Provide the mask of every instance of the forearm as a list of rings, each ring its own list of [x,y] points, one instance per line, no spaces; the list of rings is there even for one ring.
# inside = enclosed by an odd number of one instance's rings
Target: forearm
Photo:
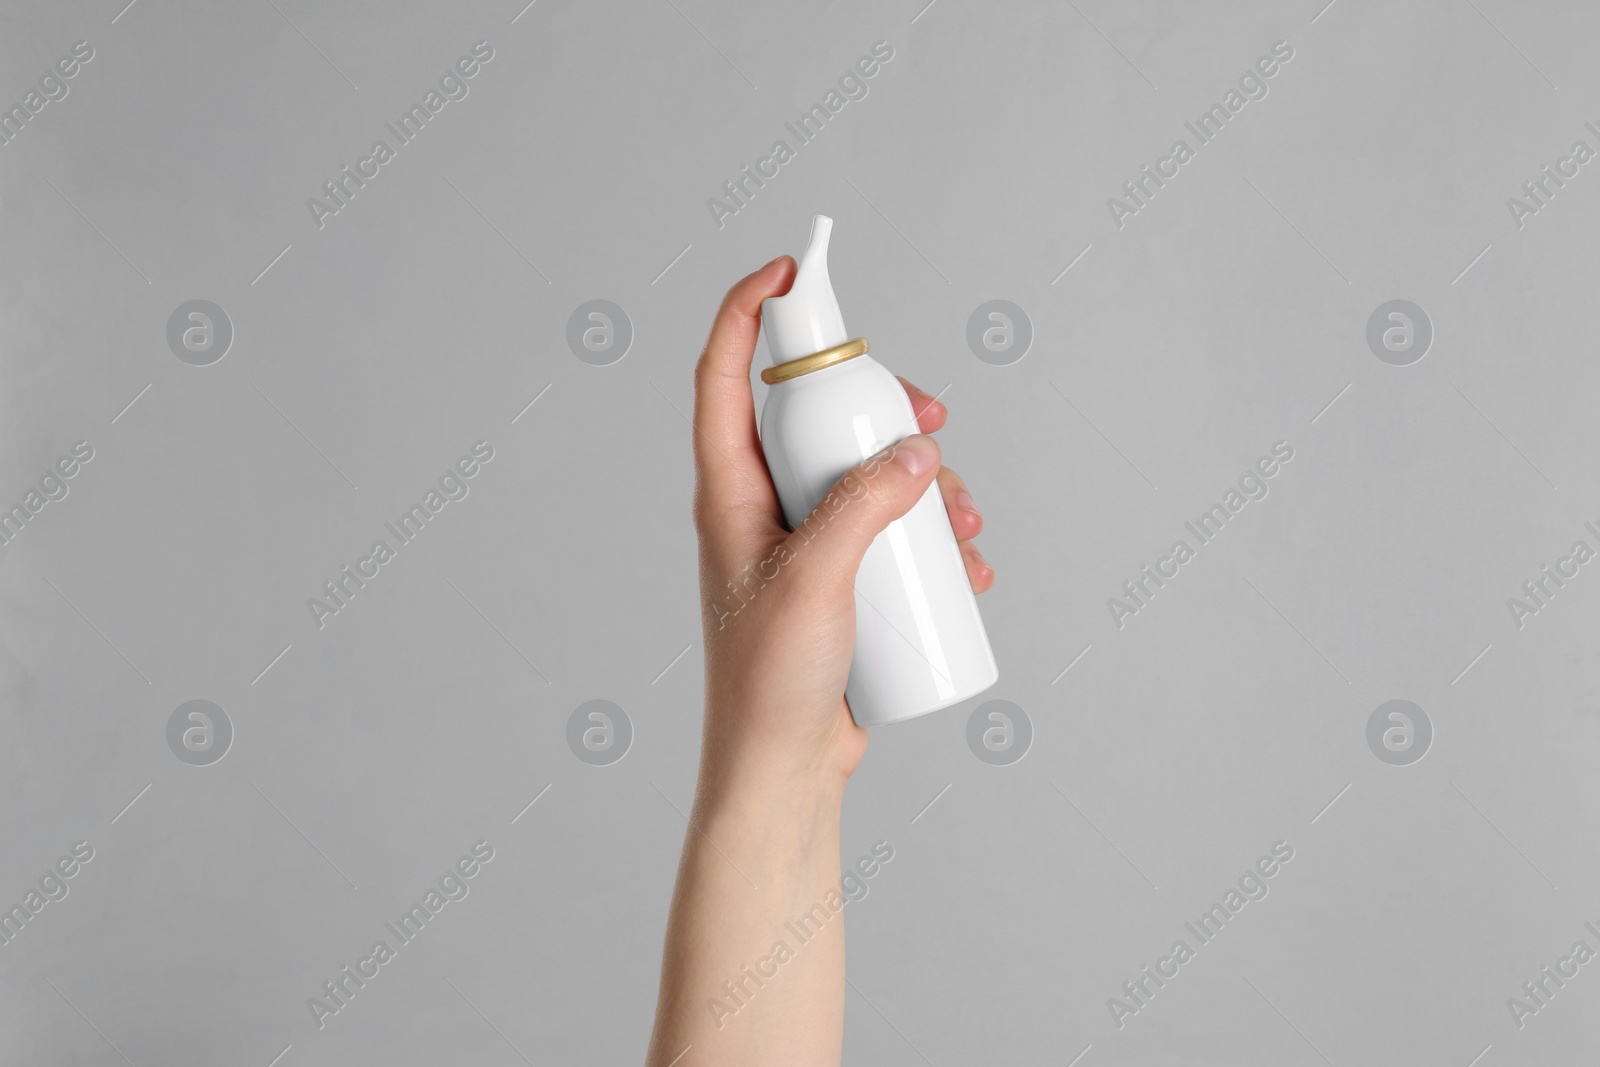
[[[845,777],[836,771],[753,765],[708,754],[683,850],[667,930],[656,1022],[648,1067],[667,1067],[689,1047],[677,1067],[761,1067],[766,1064],[838,1064],[842,1041],[845,955],[839,860],[839,817]]]

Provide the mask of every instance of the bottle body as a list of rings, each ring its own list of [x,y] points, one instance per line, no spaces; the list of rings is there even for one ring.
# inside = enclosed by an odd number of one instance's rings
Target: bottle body
[[[866,553],[855,580],[856,637],[846,696],[855,721],[863,727],[905,720],[961,702],[995,684],[998,671],[937,482],[932,483],[911,510],[878,535]],[[790,529],[801,524],[845,472],[885,447],[917,432],[915,415],[904,389],[888,369],[864,355],[770,386],[761,419],[762,448]]]

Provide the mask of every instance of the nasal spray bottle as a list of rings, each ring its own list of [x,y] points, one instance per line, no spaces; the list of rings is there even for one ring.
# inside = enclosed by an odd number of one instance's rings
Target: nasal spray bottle
[[[797,529],[848,469],[919,430],[914,410],[902,386],[891,372],[867,354],[868,340],[848,337],[829,276],[827,258],[832,219],[818,214],[790,293],[763,301],[762,323],[774,365],[761,371],[768,391],[761,419],[761,437],[766,461],[790,529]],[[845,694],[856,724],[870,726],[909,719],[959,703],[994,685],[999,673],[936,480],[906,515],[890,524],[870,545],[855,579],[856,634],[853,659]]]

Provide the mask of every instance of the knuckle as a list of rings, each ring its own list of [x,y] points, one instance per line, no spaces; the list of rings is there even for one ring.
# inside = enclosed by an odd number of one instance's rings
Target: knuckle
[[[863,495],[870,497],[874,502],[881,503],[891,499],[908,476],[903,467],[893,461],[897,445],[867,460],[858,469]]]
[[[711,356],[709,342],[702,351],[695,364],[693,375],[694,392],[697,400],[705,395],[711,379]]]
[[[866,505],[869,509],[882,500],[884,489],[881,479],[881,471],[873,472],[864,467],[858,467],[847,472],[840,480],[832,494],[837,498],[836,511],[847,509],[855,505]]]

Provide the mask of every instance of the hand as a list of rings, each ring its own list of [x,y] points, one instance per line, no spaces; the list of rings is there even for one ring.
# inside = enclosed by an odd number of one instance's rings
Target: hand
[[[704,619],[707,698],[701,784],[716,787],[726,775],[796,776],[842,784],[864,755],[867,732],[853,723],[844,698],[854,641],[854,579],[867,548],[878,533],[909,510],[936,476],[975,593],[993,586],[994,572],[971,543],[984,523],[959,475],[939,464],[939,448],[927,435],[943,426],[948,413],[942,404],[902,378],[921,431],[847,473],[815,513],[823,532],[803,544],[789,533],[761,451],[749,380],[763,300],[789,291],[797,265],[786,255],[739,281],[724,299],[696,370],[694,447],[697,475],[694,514],[699,537]]]
[[[705,638],[706,704],[699,786],[688,826],[663,952],[662,979],[648,1062],[654,1067],[673,1065],[691,1048],[700,1067],[762,1067],[786,1063],[838,1064],[842,1045],[845,983],[844,918],[836,914],[805,942],[802,955],[770,975],[772,947],[793,937],[785,922],[808,913],[840,885],[839,826],[845,780],[864,755],[867,732],[854,724],[843,696],[854,645],[854,579],[872,538],[911,508],[937,477],[975,591],[987,590],[995,576],[971,543],[983,524],[959,477],[939,465],[939,450],[929,437],[947,418],[944,407],[902,379],[922,430],[845,474],[812,516],[817,533],[802,544],[787,532],[759,442],[749,379],[763,299],[789,291],[796,262],[783,256],[735,284],[724,299],[696,371],[694,446],[697,475],[694,515],[699,538]],[[767,957],[769,981],[743,977]]]

